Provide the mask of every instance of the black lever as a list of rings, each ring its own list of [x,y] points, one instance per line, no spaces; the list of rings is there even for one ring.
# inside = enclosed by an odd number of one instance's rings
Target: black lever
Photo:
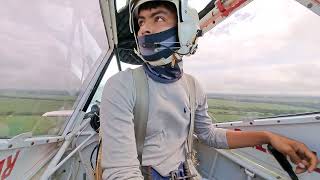
[[[288,173],[292,180],[299,180],[299,179],[293,170],[292,166],[291,165],[285,156],[274,148],[273,148],[269,143],[267,147],[269,151],[275,158],[284,170]]]
[[[92,104],[91,111],[85,114],[84,119],[91,118],[90,123],[91,127],[97,132],[99,132],[100,124],[100,108],[98,104],[94,104],[93,106]]]

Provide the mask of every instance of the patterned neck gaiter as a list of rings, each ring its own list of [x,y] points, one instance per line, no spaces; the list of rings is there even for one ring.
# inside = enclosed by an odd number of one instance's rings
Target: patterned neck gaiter
[[[157,82],[164,83],[166,84],[175,82],[181,78],[183,74],[182,63],[183,62],[178,62],[180,63],[176,63],[174,67],[171,66],[171,63],[161,66],[153,66],[147,63],[144,63],[143,66],[145,71],[150,78]]]

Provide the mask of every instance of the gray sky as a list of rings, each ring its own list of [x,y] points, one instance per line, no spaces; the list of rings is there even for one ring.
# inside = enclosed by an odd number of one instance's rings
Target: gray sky
[[[100,48],[105,48],[107,47],[102,20],[100,14],[98,1],[76,0],[58,0],[52,1],[36,0],[28,1],[10,0],[5,0],[0,7],[0,89],[14,88],[23,89],[66,89],[70,90],[79,88],[83,80],[101,52]]]
[[[206,90],[210,92],[239,93],[295,94],[314,95],[320,95],[320,50],[320,17],[307,9],[293,0],[256,0],[239,11],[217,26],[202,38],[199,42],[199,49],[196,55],[186,59],[184,64],[185,71],[195,75],[201,82]]]
[[[320,58],[319,54],[320,40],[320,17],[310,11],[293,0],[255,0],[220,24],[200,39],[198,52],[193,56],[185,59],[184,67],[185,71],[195,75],[203,85],[208,92],[238,93],[300,94],[309,95],[320,95],[320,66]],[[12,88],[29,89],[78,89],[101,51],[100,49],[108,46],[106,42],[99,10],[98,1],[78,0],[57,0],[53,1],[33,0],[33,3],[15,0],[5,0],[0,7],[0,89]],[[189,0],[191,6],[201,9],[207,3],[199,3],[199,0]]]

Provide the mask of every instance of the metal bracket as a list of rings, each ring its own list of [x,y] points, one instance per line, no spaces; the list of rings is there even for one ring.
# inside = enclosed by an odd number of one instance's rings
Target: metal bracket
[[[251,171],[246,168],[245,167],[244,171],[247,176],[247,180],[250,180],[255,177],[255,173]]]
[[[57,153],[51,161],[47,168],[43,174],[41,178],[41,180],[45,180],[49,179],[54,172],[58,169],[69,159],[89,140],[97,133],[94,131],[90,134],[88,138],[87,138],[78,146],[66,157],[61,161],[60,160],[73,140],[78,134],[79,136],[79,132],[82,132],[82,129],[86,127],[90,122],[91,119],[89,118],[87,119],[85,119],[84,122],[75,129],[70,133],[66,135],[64,143],[62,145]]]

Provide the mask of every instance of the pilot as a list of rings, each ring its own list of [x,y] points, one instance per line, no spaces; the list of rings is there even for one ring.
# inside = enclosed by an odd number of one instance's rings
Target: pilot
[[[193,54],[197,46],[197,37],[202,33],[198,29],[199,20],[195,10],[186,6],[183,0],[136,0],[130,2],[130,27],[135,37],[137,45],[136,52],[144,62],[143,68],[148,80],[149,101],[148,108],[148,121],[143,150],[141,166],[138,158],[133,120],[136,97],[136,90],[133,77],[132,70],[128,69],[112,76],[106,83],[101,104],[101,119],[102,155],[101,166],[103,171],[102,180],[114,180],[141,179],[148,177],[152,179],[170,179],[173,172],[181,172],[176,174],[177,178],[188,175],[182,165],[186,160],[186,144],[190,122],[189,96],[185,88],[184,79],[186,75],[183,70],[183,56]],[[196,104],[194,123],[194,132],[200,141],[211,147],[226,149],[230,149],[256,146],[254,145],[270,144],[280,152],[289,157],[293,163],[297,165],[296,173],[301,173],[307,171],[312,172],[316,167],[318,159],[303,143],[266,131],[235,131],[217,128],[212,125],[212,120],[208,114],[208,107],[205,93],[198,81],[196,81]],[[148,169],[148,172],[144,171],[140,169]],[[187,177],[190,179],[198,177]]]

